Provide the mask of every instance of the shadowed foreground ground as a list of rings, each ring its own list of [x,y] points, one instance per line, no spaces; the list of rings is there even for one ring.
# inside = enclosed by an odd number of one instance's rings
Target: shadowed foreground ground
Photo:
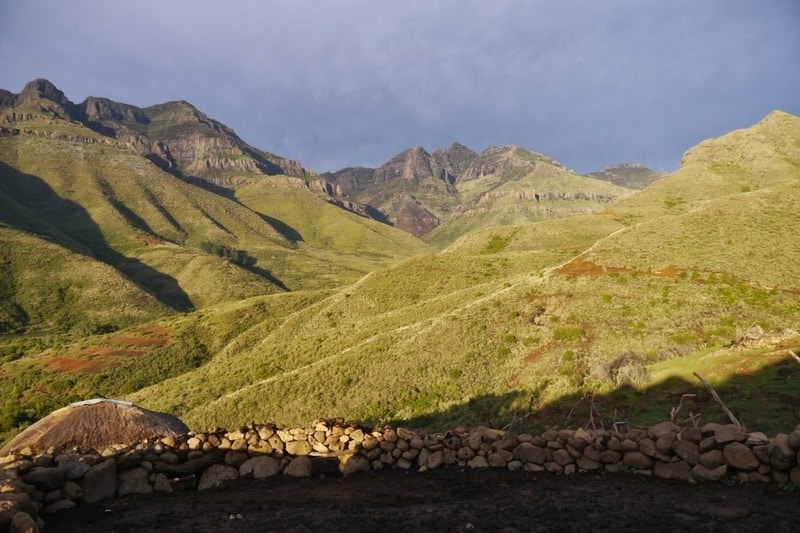
[[[130,497],[103,504],[84,505],[46,517],[46,532],[109,532],[204,531],[213,532],[274,531],[314,532],[327,531],[550,531],[693,531],[800,531],[800,487],[789,491],[773,484],[747,485],[716,483],[694,485],[629,474],[580,474],[571,476],[489,469],[473,470],[445,469],[422,473],[394,469],[367,473],[344,478],[332,475],[301,480],[282,476],[262,480],[240,479],[220,489],[200,493],[186,491]]]

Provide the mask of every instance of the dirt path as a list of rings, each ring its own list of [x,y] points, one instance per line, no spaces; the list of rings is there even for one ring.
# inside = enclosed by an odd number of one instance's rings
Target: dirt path
[[[346,478],[331,475],[309,479],[294,479],[281,476],[264,480],[239,480],[223,488],[200,493],[187,491],[131,497],[103,504],[85,505],[47,517],[45,532],[139,532],[184,531],[209,532],[278,531],[308,532],[341,531],[361,532],[432,531],[444,532],[601,531],[677,531],[681,532],[800,531],[800,490],[786,491],[775,485],[728,485],[720,483],[695,485],[627,474],[561,476],[547,473],[512,472],[494,469],[474,470],[444,469],[424,473],[408,472],[394,469],[367,473]]]

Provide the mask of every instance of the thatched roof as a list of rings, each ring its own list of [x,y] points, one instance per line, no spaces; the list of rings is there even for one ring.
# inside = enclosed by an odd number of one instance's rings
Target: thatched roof
[[[74,403],[51,413],[17,435],[0,450],[0,457],[28,447],[35,453],[42,453],[52,446],[56,451],[76,448],[82,451],[96,450],[100,451],[114,444],[133,444],[147,438],[183,435],[189,431],[186,425],[174,416],[141,408],[128,402],[104,399],[96,399]]]

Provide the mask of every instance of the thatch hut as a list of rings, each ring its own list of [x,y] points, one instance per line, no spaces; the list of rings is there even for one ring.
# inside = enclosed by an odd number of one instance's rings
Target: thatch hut
[[[114,444],[133,444],[149,438],[183,435],[189,431],[186,425],[174,416],[141,408],[129,402],[100,398],[81,402],[77,402],[53,412],[30,426],[8,442],[0,451],[1,457],[28,447],[35,453],[42,453],[52,447],[57,451],[72,449],[83,451],[100,451]]]

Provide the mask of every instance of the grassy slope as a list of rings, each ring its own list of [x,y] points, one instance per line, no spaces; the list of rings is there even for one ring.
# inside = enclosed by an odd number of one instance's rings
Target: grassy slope
[[[416,256],[396,266],[375,271],[343,289],[262,297],[235,304],[229,303],[184,317],[170,327],[202,339],[207,357],[198,369],[174,374],[162,382],[142,380],[151,386],[124,395],[145,406],[179,414],[191,427],[232,426],[252,420],[272,420],[282,424],[303,424],[318,416],[343,416],[368,421],[400,420],[408,424],[440,428],[457,423],[505,424],[521,414],[534,426],[584,423],[587,394],[596,394],[595,405],[606,422],[624,418],[635,424],[664,420],[683,392],[698,392],[691,371],[714,377],[714,385],[736,411],[747,411],[746,421],[761,430],[784,430],[797,421],[789,403],[797,394],[800,374],[784,349],[800,347],[800,339],[790,337],[779,351],[754,350],[708,359],[702,357],[729,343],[754,323],[772,331],[796,327],[800,309],[796,262],[771,260],[765,269],[765,254],[734,249],[751,240],[731,235],[730,224],[748,227],[764,250],[790,254],[794,224],[789,206],[797,201],[799,128],[797,118],[777,115],[751,129],[702,144],[690,152],[681,170],[601,214],[495,228],[466,235],[442,253]],[[603,378],[605,364],[624,352],[635,352],[651,366],[652,385],[643,391],[627,386],[616,387]],[[707,419],[720,419],[713,402],[701,393],[691,408]],[[99,383],[94,390],[120,392],[110,384]],[[710,151],[706,159],[689,157],[699,149]],[[777,201],[786,201],[787,209],[769,210]],[[754,147],[759,157],[739,158]],[[714,255],[726,247],[731,248],[720,261]],[[581,400],[570,421],[565,416]],[[739,376],[743,368],[755,376]],[[689,358],[669,357],[694,352]],[[748,361],[744,368],[730,363]]]
[[[714,254],[725,246],[731,224],[744,224],[756,216],[758,241],[764,249],[789,251],[794,225],[790,209],[768,210],[777,199],[795,203],[798,158],[766,143],[754,166],[771,178],[758,189],[745,191],[735,182],[744,172],[711,174],[688,161],[683,169],[607,212],[592,216],[495,229],[467,236],[443,253],[413,258],[392,269],[374,272],[357,283],[289,316],[277,327],[257,333],[263,340],[252,350],[226,350],[232,361],[213,365],[229,385],[210,394],[202,389],[208,370],[189,373],[130,397],[156,408],[170,408],[169,391],[186,390],[180,414],[193,426],[226,425],[253,418],[268,418],[285,424],[302,423],[317,416],[342,415],[367,420],[402,420],[420,425],[507,420],[516,412],[530,407],[562,414],[585,393],[605,394],[606,403],[599,406],[610,420],[613,410],[637,423],[664,419],[675,399],[675,389],[693,388],[686,380],[655,385],[647,393],[615,388],[603,378],[603,366],[622,353],[634,352],[653,364],[672,355],[727,345],[753,323],[774,330],[795,327],[800,312],[799,279],[792,262],[771,261],[765,269],[762,254],[751,254],[751,246],[716,261]],[[740,131],[705,145],[721,149],[713,155],[715,168],[725,168],[728,145],[739,145]],[[759,402],[782,402],[798,385],[787,379],[774,391],[765,393]],[[678,191],[697,203],[678,210],[664,199]],[[776,125],[787,130],[789,148],[797,144],[797,119]],[[754,424],[789,425],[792,414],[784,410],[784,418],[757,417]],[[772,136],[770,120],[753,128],[754,136]],[[706,418],[718,418],[712,403],[700,406]],[[775,374],[770,368],[754,367],[761,377]],[[721,374],[718,383],[734,383],[733,374]],[[773,354],[770,360],[782,366],[785,354]],[[248,368],[248,374],[234,377],[239,368]],[[634,216],[644,219],[639,225],[631,225]],[[684,179],[693,183],[684,193]]]
[[[394,264],[400,259],[431,251],[430,247],[405,232],[346,211],[331,204],[304,188],[289,185],[278,178],[266,178],[239,188],[236,193],[237,200],[255,212],[280,221],[287,235],[291,235],[297,243],[297,253],[292,257],[287,257],[285,270],[291,270],[302,288],[318,288],[329,287],[333,284],[351,283],[372,270]],[[319,285],[314,285],[313,279],[319,279]]]

